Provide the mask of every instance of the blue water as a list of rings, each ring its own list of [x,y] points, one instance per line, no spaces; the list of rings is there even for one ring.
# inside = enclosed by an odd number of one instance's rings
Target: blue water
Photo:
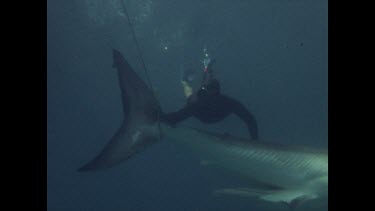
[[[66,0],[48,0],[48,41],[48,120],[48,172],[48,211],[67,210],[114,211],[189,210],[247,211],[252,210],[288,210],[285,206],[266,203],[247,198],[231,197],[214,197],[211,193],[215,188],[240,187],[243,181],[218,170],[200,166],[197,158],[164,142],[160,143],[120,165],[108,170],[94,173],[79,173],[75,170],[94,157],[108,141],[119,126],[122,120],[121,102],[116,70],[112,68],[111,47],[119,49],[141,76],[145,77],[131,34],[118,0],[86,0],[82,1]],[[136,32],[153,85],[157,92],[164,111],[174,111],[184,105],[185,101],[180,83],[181,67],[187,64],[197,69],[197,76],[202,69],[203,49],[205,45],[212,56],[216,58],[215,72],[221,83],[223,93],[240,100],[258,118],[260,138],[270,142],[324,147],[328,146],[327,112],[328,102],[328,22],[327,1],[319,0],[204,0],[177,1],[173,0],[125,0]],[[212,131],[229,132],[237,136],[247,137],[248,133],[243,123],[235,117],[231,117],[215,125],[205,125],[194,119],[187,120],[183,125],[192,125]]]

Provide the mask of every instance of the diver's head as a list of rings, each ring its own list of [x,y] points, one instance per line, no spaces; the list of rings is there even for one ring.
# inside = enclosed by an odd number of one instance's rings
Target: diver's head
[[[198,94],[201,96],[205,95],[203,96],[209,95],[211,96],[220,94],[220,84],[217,79],[212,79],[207,83],[203,84]]]

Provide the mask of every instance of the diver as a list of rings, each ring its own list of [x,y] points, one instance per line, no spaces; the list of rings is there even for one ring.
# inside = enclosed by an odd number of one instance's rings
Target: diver
[[[213,77],[213,69],[212,67],[215,61],[210,59],[206,53],[206,57],[203,62],[205,67],[204,70],[203,80],[199,90],[197,92],[193,92],[193,90],[189,83],[192,79],[191,75],[192,71],[189,69],[183,73],[181,81],[187,101],[186,105],[178,111],[169,113],[162,113],[160,117],[161,121],[174,127],[178,123],[190,117],[194,117],[200,120],[201,122],[210,124],[219,122],[231,114],[235,114],[246,123],[249,132],[252,140],[258,140],[258,129],[257,122],[254,116],[238,101],[225,95],[221,94],[220,85],[219,81]]]

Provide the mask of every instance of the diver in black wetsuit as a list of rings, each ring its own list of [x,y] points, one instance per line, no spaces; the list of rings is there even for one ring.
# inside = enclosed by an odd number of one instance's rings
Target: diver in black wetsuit
[[[220,93],[220,84],[217,80],[213,78],[212,62],[210,62],[205,69],[205,71],[202,85],[196,93],[193,93],[186,80],[186,78],[182,77],[182,83],[184,87],[185,94],[187,97],[187,103],[183,108],[176,112],[172,112],[167,114],[163,113],[161,115],[161,121],[173,126],[178,123],[188,118],[193,116],[205,123],[215,123],[220,121],[232,113],[236,115],[246,123],[249,132],[253,140],[258,140],[258,129],[256,120],[252,114],[238,101]]]

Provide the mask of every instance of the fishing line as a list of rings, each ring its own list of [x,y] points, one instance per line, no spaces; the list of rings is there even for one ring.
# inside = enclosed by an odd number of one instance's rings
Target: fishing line
[[[120,0],[124,14],[125,14],[128,21],[129,27],[131,30],[132,36],[134,40],[135,44],[137,48],[138,53],[143,66],[143,68],[145,72],[146,78],[149,85],[154,95],[154,90],[150,79],[148,75],[148,70],[144,61],[142,52],[139,46],[139,45],[135,32],[134,28],[132,24],[125,5],[124,0]]]
[[[134,28],[132,24],[129,16],[127,10],[124,0],[120,0],[124,14],[125,14],[128,21],[129,27],[131,30],[133,39],[137,48],[138,53],[143,66],[143,68],[145,72],[146,79],[149,85],[152,92],[153,97],[156,99],[155,91],[153,87],[150,79],[148,74],[148,70],[144,61],[142,52],[139,46],[139,45],[135,32]],[[159,141],[161,138],[161,134],[160,115],[161,110],[159,107],[157,110],[157,120],[159,136]]]

